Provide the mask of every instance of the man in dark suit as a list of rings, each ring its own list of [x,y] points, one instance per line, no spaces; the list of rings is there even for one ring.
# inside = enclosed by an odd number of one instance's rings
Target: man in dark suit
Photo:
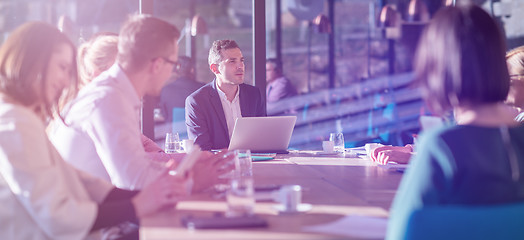
[[[213,44],[209,52],[208,63],[209,61],[210,69],[215,75],[215,79],[190,95],[186,100],[186,122],[189,138],[194,140],[201,148],[206,150],[213,149],[222,149],[228,147],[236,119],[240,117],[248,117],[265,116],[264,103],[261,96],[261,91],[257,88],[243,83],[245,71],[244,58],[238,44],[232,40],[217,40]]]

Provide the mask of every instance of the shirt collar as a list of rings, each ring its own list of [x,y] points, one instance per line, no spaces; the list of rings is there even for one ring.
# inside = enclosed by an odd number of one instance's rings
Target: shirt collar
[[[278,77],[266,84],[269,85],[273,85],[277,83],[278,82],[282,81],[282,80],[286,78],[283,76],[279,77]]]
[[[121,87],[121,89],[124,93],[129,99],[130,103],[136,108],[136,107],[140,108],[141,106],[141,99],[138,95],[136,90],[127,76],[123,70],[118,64],[119,63],[115,63],[106,72],[111,78],[115,79],[116,83]]]
[[[218,86],[217,84],[216,88],[220,98],[221,98],[221,100],[229,102],[226,95]],[[238,89],[234,98],[232,101],[232,103],[237,102],[239,98],[240,86],[238,86]]]

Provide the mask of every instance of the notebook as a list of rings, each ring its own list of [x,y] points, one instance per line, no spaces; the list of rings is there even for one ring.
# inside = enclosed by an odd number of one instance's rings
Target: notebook
[[[274,117],[252,117],[238,118],[235,123],[229,147],[229,150],[244,149],[249,149],[253,153],[288,153],[287,149],[289,144],[296,121],[296,116],[278,116]]]

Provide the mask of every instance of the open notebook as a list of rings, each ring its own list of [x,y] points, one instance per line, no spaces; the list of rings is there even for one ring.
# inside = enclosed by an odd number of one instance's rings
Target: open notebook
[[[229,146],[229,150],[242,149],[248,149],[255,153],[288,153],[287,149],[289,144],[296,120],[296,116],[278,116],[274,117],[255,117],[237,118]]]

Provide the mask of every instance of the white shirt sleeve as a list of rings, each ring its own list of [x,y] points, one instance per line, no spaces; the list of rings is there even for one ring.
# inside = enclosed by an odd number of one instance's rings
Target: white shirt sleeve
[[[122,102],[122,98],[108,95],[97,101],[96,106],[91,113],[88,120],[82,126],[83,130],[87,133],[94,144],[98,155],[111,179],[111,182],[118,187],[134,190],[142,188],[157,177],[163,169],[149,160],[141,142],[139,128],[137,124],[135,113],[129,109],[128,103]]]
[[[0,140],[0,173],[6,185],[20,204],[11,206],[20,206],[24,209],[12,209],[21,217],[28,214],[38,227],[52,239],[80,239],[86,236],[94,221],[97,213],[97,204],[90,199],[86,191],[78,180],[78,177],[74,171],[69,171],[64,162],[48,140],[42,123],[34,116],[25,115],[23,120],[17,120],[11,123],[8,128],[0,129],[2,136]],[[27,232],[36,231],[30,222],[27,222]],[[7,197],[4,201],[10,201]],[[7,126],[3,123],[2,127]]]

